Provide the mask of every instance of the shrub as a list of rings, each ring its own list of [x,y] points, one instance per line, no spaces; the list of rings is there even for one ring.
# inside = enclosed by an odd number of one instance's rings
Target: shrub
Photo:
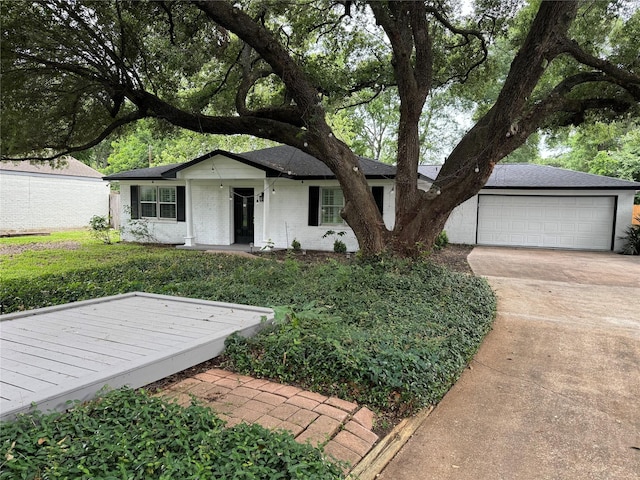
[[[346,244],[339,239],[347,233],[344,231],[337,231],[329,230],[321,237],[325,238],[329,236],[334,236],[334,242],[333,249],[335,253],[346,253],[347,251]]]
[[[301,244],[295,237],[291,244],[292,249],[297,252],[299,252],[301,249]]]
[[[345,243],[340,240],[335,239],[334,243],[334,247],[333,248],[335,253],[345,253],[347,252],[347,248]]]
[[[197,404],[185,408],[139,391],[121,389],[109,393],[100,399],[77,407],[66,413],[20,415],[16,421],[3,423],[0,434],[3,455],[0,479],[79,478],[175,479],[194,478],[237,478],[238,472],[242,472],[242,478],[332,479],[343,478],[338,466],[326,461],[321,452],[306,444],[298,444],[290,433],[270,431],[258,425],[240,424],[229,428],[210,410]]]
[[[153,232],[153,227],[147,218],[133,219],[130,218],[126,223],[121,226],[121,232],[132,236],[136,242],[143,243],[159,243]],[[131,206],[125,206],[123,212],[130,217],[131,213]]]
[[[625,231],[625,235],[621,238],[626,241],[621,252],[628,255],[640,255],[640,225],[635,224],[629,226]],[[640,222],[640,217],[636,217],[636,221]]]
[[[95,215],[90,219],[89,224],[91,231],[92,236],[98,240],[102,241],[105,244],[112,244],[111,234],[113,230],[111,226],[111,220],[109,216],[99,216]]]
[[[443,230],[437,237],[434,245],[434,249],[436,250],[440,250],[444,248],[448,245],[449,241],[447,233]]]

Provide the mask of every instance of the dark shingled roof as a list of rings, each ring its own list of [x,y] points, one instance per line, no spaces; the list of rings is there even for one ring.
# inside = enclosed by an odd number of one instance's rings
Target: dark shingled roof
[[[507,189],[511,188],[526,189],[605,189],[640,190],[640,183],[609,177],[568,170],[544,165],[530,164],[497,164],[484,188]],[[419,166],[419,172],[432,180],[436,180],[442,166]]]
[[[147,168],[125,171],[117,173],[104,177],[107,180],[141,180],[145,179],[150,180],[160,180],[168,177],[163,176],[168,171],[185,164],[181,163],[176,163],[172,164]]]
[[[0,170],[7,171],[30,173],[35,173],[60,176],[69,176],[95,178],[102,178],[102,174],[87,165],[72,157],[65,157],[60,160],[60,165],[56,167],[55,162],[49,161],[36,161],[32,162],[27,160],[21,161],[0,161]]]
[[[336,177],[326,165],[314,157],[292,146],[278,146],[270,148],[238,154],[220,150],[214,151],[188,162],[121,172],[104,178],[108,180],[149,180],[175,178],[177,172],[219,154],[265,171],[268,177],[281,177],[295,179],[332,179]],[[396,170],[395,166],[360,157],[361,168],[367,178],[395,178]]]

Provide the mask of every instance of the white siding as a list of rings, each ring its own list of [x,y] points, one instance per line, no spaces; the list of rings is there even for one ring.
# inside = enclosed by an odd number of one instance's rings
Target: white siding
[[[168,244],[183,244],[186,234],[186,223],[169,220],[159,220],[141,219],[134,222],[146,225],[151,238],[138,238],[130,233],[131,226],[131,208],[130,185],[150,185],[153,183],[148,181],[146,182],[121,182],[121,204],[122,208],[121,215],[121,239],[124,241],[137,242],[135,241],[148,242],[146,241]],[[174,186],[175,183],[166,182],[168,186]]]
[[[334,237],[321,238],[328,230],[348,232],[345,236],[340,237],[350,251],[358,251],[358,243],[352,231],[347,224],[310,226],[308,224],[309,186],[334,187],[339,186],[337,181],[329,180],[311,180],[303,182],[279,179],[274,185],[276,193],[269,192],[269,220],[267,228],[266,238],[262,238],[261,246],[270,239],[274,244],[276,248],[289,248],[294,238],[300,242],[303,249],[316,250],[333,250]],[[370,181],[371,186],[384,186],[383,205],[383,217],[387,227],[392,227],[394,222],[395,204],[395,196],[390,192],[393,185],[392,181]]]
[[[250,166],[224,156],[218,155],[210,159],[204,160],[192,166],[178,172],[178,179],[204,179],[214,181],[218,180],[224,183],[224,180],[249,179],[263,179],[266,175],[264,171]]]
[[[233,243],[233,204],[231,197],[234,188],[254,188],[254,244],[257,249],[271,243],[277,248],[289,248],[294,238],[300,242],[303,249],[316,250],[332,250],[334,238],[321,238],[328,230],[346,231],[347,235],[340,238],[346,245],[349,251],[357,251],[358,244],[352,231],[347,225],[330,225],[308,226],[309,186],[334,187],[338,186],[337,181],[320,180],[303,182],[285,179],[269,179],[259,180],[225,180],[221,189],[219,180],[194,180],[191,187],[194,240],[196,244],[217,245],[229,245]],[[183,244],[186,233],[186,222],[150,220],[141,220],[147,223],[150,232],[156,240],[162,243]],[[127,232],[127,223],[130,219],[130,185],[147,185],[152,183],[143,181],[127,182],[122,181],[121,186],[121,195],[123,208],[122,221],[125,226],[123,241],[137,241],[134,237]],[[395,197],[391,192],[392,182],[373,181],[371,185],[384,186],[384,222],[389,227],[393,226],[395,203]],[[182,180],[165,182],[169,185],[183,185]],[[257,198],[263,193],[263,202]]]
[[[34,173],[0,171],[0,231],[11,232],[64,229],[88,227],[90,218],[95,215],[106,216],[109,212],[109,187],[107,182],[95,178],[40,174]]]
[[[281,178],[267,178],[264,171],[222,156],[217,156],[212,159],[201,162],[179,173],[177,180],[165,181],[171,185],[184,185],[186,179],[191,179],[192,211],[194,240],[195,244],[220,245],[233,244],[233,203],[230,199],[234,188],[253,188],[256,195],[254,209],[254,244],[257,249],[271,243],[277,248],[289,248],[293,239],[298,239],[303,249],[316,250],[332,250],[334,238],[321,238],[329,230],[348,232],[341,239],[350,251],[358,250],[357,240],[347,224],[308,226],[309,186],[338,187],[338,182],[334,180],[313,180],[297,181]],[[620,249],[623,243],[619,238],[630,223],[634,192],[626,191],[563,190],[525,190],[487,189],[479,193],[485,195],[585,197],[590,196],[615,197],[615,250]],[[455,209],[444,227],[451,243],[475,244],[478,233],[478,196],[474,196]],[[149,221],[149,228],[157,240],[164,243],[183,244],[186,233],[186,222]],[[370,181],[371,186],[384,186],[384,222],[388,228],[393,228],[395,212],[395,196],[392,192],[393,180]],[[125,211],[130,204],[129,184],[151,184],[151,182],[122,182],[122,204]],[[427,190],[430,183],[421,181],[419,187]],[[136,240],[125,233],[124,240]],[[571,228],[566,222],[558,228]],[[123,213],[123,223],[129,217]],[[262,193],[262,202],[257,198]]]
[[[623,237],[627,228],[631,225],[633,214],[633,205],[635,193],[634,191],[618,191],[610,193],[617,195],[618,200],[617,205],[614,238],[614,251],[621,251],[625,242],[622,237]]]
[[[446,231],[449,242],[457,244],[466,244],[470,245],[475,244],[476,240],[477,207],[478,203],[478,197],[474,196],[456,208],[449,217],[445,225],[444,230]]]

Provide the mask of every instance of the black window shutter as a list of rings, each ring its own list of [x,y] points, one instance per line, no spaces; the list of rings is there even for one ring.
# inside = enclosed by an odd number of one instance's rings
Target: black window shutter
[[[316,186],[309,186],[309,197],[308,226],[319,226],[319,211],[320,191],[320,187]]]
[[[131,208],[131,219],[140,219],[139,208],[139,186],[135,185],[130,186]]]
[[[176,189],[177,211],[177,222],[186,222],[185,197],[185,186],[177,186]]]
[[[384,194],[384,187],[382,186],[373,186],[372,189],[372,193],[376,204],[381,214],[383,214]]]

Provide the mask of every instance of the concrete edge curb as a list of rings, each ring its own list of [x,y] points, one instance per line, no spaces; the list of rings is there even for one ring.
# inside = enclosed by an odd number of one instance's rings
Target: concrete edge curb
[[[405,444],[430,414],[434,410],[434,405],[422,410],[412,417],[403,420],[368,453],[351,471],[347,477],[347,480],[372,480],[377,477],[391,460]]]

